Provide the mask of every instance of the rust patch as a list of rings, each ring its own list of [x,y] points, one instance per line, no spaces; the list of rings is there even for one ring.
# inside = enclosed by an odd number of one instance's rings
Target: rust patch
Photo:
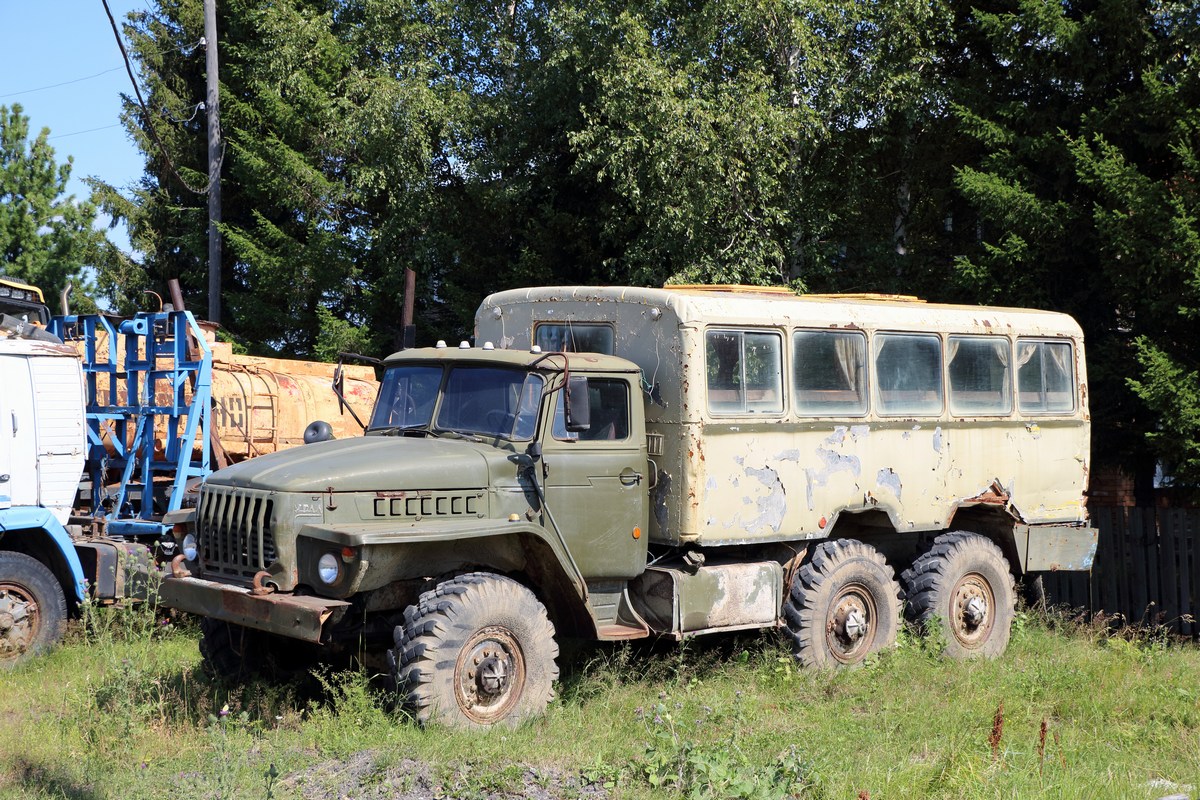
[[[994,481],[985,491],[973,497],[964,499],[963,503],[970,503],[1000,505],[1006,505],[1010,499],[1010,494],[1002,487],[998,481]]]

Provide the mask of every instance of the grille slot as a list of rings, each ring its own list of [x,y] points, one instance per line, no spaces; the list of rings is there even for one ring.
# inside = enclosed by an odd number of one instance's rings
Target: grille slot
[[[277,557],[273,526],[274,500],[265,492],[206,485],[201,490],[197,514],[199,543],[204,567],[207,572],[248,579],[274,561]]]

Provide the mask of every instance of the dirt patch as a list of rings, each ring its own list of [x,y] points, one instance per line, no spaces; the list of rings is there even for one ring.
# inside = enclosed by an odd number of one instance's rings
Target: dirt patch
[[[506,800],[510,798],[530,798],[534,800],[602,800],[610,795],[604,788],[581,777],[550,768],[537,768],[516,764],[497,770],[466,764],[438,766],[410,759],[395,760],[376,750],[367,750],[346,759],[326,760],[282,777],[277,784],[281,794],[292,792],[309,800],[385,800],[449,800],[453,798],[471,798],[475,800]]]

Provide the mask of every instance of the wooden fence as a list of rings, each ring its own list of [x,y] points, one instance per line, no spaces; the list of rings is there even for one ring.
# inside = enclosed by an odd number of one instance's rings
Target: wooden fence
[[[1184,509],[1141,507],[1090,507],[1091,518],[1099,533],[1097,554],[1091,574],[1065,573],[1045,574],[1044,581],[1048,603],[1087,609],[1094,614],[1119,615],[1130,624],[1163,626],[1181,635],[1200,636],[1200,540],[1200,509]]]

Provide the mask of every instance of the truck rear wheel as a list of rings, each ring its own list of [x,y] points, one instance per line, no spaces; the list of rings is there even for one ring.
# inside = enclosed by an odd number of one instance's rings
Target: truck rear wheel
[[[919,557],[902,575],[906,596],[906,614],[927,630],[937,624],[945,637],[945,654],[958,658],[981,656],[992,658],[1003,653],[1009,642],[1015,610],[1015,589],[1009,564],[996,544],[977,533],[951,532],[937,536],[931,549]]]
[[[0,669],[10,668],[54,646],[65,633],[67,611],[65,597],[61,586],[50,569],[31,556],[11,551],[0,551]]]
[[[900,615],[899,590],[893,571],[876,550],[857,540],[839,539],[817,545],[810,561],[802,566],[792,585],[783,609],[796,660],[812,667],[847,666],[860,663],[870,654],[892,646],[896,639]]]
[[[436,723],[458,728],[486,728],[496,724],[512,726],[542,714],[555,695],[553,685],[558,675],[556,634],[543,605],[528,588],[508,578],[488,573],[467,573],[440,583],[436,588],[421,595],[417,604],[406,609],[404,623],[395,627],[395,649],[389,652],[392,675],[401,701],[421,725]]]

